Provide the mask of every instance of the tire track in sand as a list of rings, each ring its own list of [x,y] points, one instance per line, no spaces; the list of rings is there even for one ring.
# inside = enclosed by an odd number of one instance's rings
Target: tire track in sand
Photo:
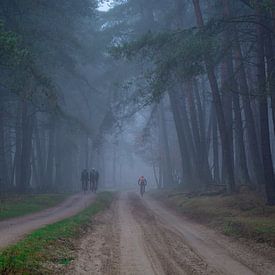
[[[110,209],[96,217],[92,227],[89,232],[80,242],[78,256],[70,268],[69,274],[136,275],[149,275],[153,274],[182,275],[186,274],[211,275],[221,274],[228,275],[275,274],[275,265],[274,260],[267,259],[260,253],[255,253],[242,244],[224,236],[208,228],[192,222],[184,218],[146,197],[142,199],[135,193],[121,193]]]

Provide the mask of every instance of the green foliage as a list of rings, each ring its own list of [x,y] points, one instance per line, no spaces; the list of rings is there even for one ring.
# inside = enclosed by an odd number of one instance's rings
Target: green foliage
[[[1,274],[46,274],[51,273],[51,266],[53,269],[53,265],[67,265],[73,258],[72,253],[74,249],[73,238],[78,238],[82,228],[89,224],[92,216],[110,206],[112,199],[112,194],[108,192],[104,192],[99,194],[95,202],[93,203],[87,208],[75,216],[47,226],[32,233],[25,239],[14,245],[2,251],[0,255],[0,270]]]
[[[275,11],[275,5],[273,0],[263,0],[262,3],[262,7],[267,10],[271,11]]]
[[[155,34],[149,32],[136,41],[128,43],[112,48],[110,52],[115,58],[125,58],[131,60],[134,58],[141,57],[143,62],[147,61],[153,64],[150,70],[148,81],[153,100],[157,99],[169,88],[175,83],[175,80],[182,81],[204,73],[204,61],[206,56],[216,56],[220,49],[220,44],[216,33],[217,29],[212,25],[207,28],[202,30],[194,28],[185,30],[166,32]]]
[[[63,93],[57,80],[63,73],[70,73],[73,80],[79,79],[74,70],[81,60],[81,58],[86,61],[89,54],[88,46],[93,33],[92,22],[95,17],[95,9],[97,5],[97,1],[93,0],[73,1],[75,0],[61,1],[50,1],[46,0],[36,1],[32,0],[28,1],[2,0],[0,7],[4,12],[0,12],[0,19],[5,23],[5,27],[9,32],[5,31],[2,22],[0,25],[0,56],[2,65],[8,66],[6,64],[21,65],[11,69],[3,81],[1,78],[1,84],[28,100],[32,102],[35,107],[43,112],[47,111],[51,111],[57,107],[58,96]],[[27,95],[22,87],[30,87],[30,82],[34,83]],[[11,84],[6,82],[9,77]],[[28,50],[21,50],[22,47]]]
[[[273,0],[263,0],[259,2],[260,1],[254,0],[250,0],[249,2],[248,0],[248,4],[253,8],[256,8],[258,6],[263,9],[264,9],[268,11],[274,11],[275,9],[275,5]]]
[[[21,49],[19,46],[19,41],[18,37],[15,33],[8,31],[4,30],[4,25],[2,21],[0,21],[0,59],[1,61],[0,66],[12,66],[19,65],[22,60],[26,57],[28,53],[26,49]]]

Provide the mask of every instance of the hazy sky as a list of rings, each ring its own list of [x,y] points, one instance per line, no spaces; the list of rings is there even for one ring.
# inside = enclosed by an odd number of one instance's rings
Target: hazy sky
[[[106,1],[101,4],[99,6],[98,10],[103,11],[108,11],[110,8],[110,3],[113,1]]]

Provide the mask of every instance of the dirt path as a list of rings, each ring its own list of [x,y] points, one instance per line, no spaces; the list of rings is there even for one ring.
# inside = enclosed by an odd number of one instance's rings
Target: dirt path
[[[79,244],[77,258],[65,273],[74,275],[79,274],[119,274],[120,262],[119,231],[117,219],[118,219],[118,213],[116,210],[118,206],[118,201],[115,201],[110,209],[101,214],[97,215],[92,222],[92,226],[84,236]]]
[[[159,220],[159,222],[166,226],[169,224],[169,230],[179,235],[187,246],[206,263],[208,271],[215,271],[219,274],[271,274],[275,274],[275,253],[274,249],[265,247],[264,249],[268,251],[270,257],[264,257],[260,251],[261,245],[243,244],[230,238],[216,232],[202,225],[196,223],[177,215],[172,211],[162,206],[154,200],[146,200],[145,202],[146,208],[156,214]],[[203,274],[210,274],[207,272]]]
[[[39,228],[45,225],[53,223],[76,214],[81,210],[88,206],[94,198],[94,194],[84,194],[80,193],[72,196],[59,205],[36,213],[20,217],[6,220],[0,222],[0,250],[8,245],[16,242],[23,238],[27,234],[34,230]]]
[[[97,217],[91,230],[80,243],[78,257],[70,267],[69,274],[128,274],[132,275],[137,274],[228,274],[275,274],[275,262],[271,260],[274,254],[270,255],[269,260],[253,250],[249,247],[215,232],[210,229],[178,216],[174,212],[147,198],[142,199],[134,193],[123,193],[113,205],[110,210]]]

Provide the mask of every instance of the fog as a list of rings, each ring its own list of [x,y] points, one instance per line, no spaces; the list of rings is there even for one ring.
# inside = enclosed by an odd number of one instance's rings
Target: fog
[[[275,274],[275,42],[275,0],[0,0],[0,274],[240,274]]]
[[[88,0],[78,1],[28,1],[2,0],[0,6],[1,58],[0,155],[1,193],[12,193],[77,191],[81,189],[81,176],[84,169],[90,172],[94,167],[100,175],[99,187],[103,189],[110,188],[137,188],[138,178],[143,175],[151,188],[181,188],[194,192],[202,192],[217,188],[229,194],[237,192],[243,186],[263,192],[269,205],[275,203],[274,156],[274,61],[273,7],[245,1],[186,1],[182,0],[164,1],[123,0],[103,1]]]

